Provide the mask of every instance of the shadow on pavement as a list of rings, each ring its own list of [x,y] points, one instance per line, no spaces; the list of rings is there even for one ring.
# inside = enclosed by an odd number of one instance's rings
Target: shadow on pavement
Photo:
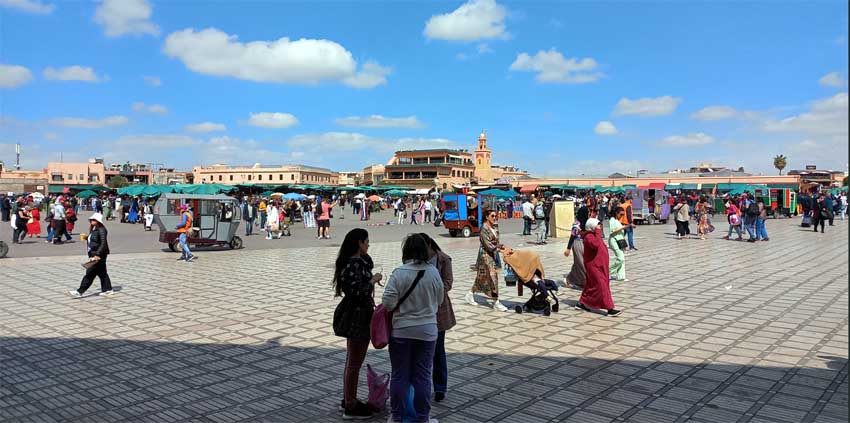
[[[337,421],[345,353],[343,349],[286,346],[297,338],[280,337],[263,344],[238,344],[56,338],[0,337],[0,415],[3,421],[70,421],[105,422],[130,421],[294,422]],[[583,357],[498,355],[452,352],[449,342],[449,391],[445,402],[433,405],[432,415],[444,422],[509,421],[521,422],[554,421],[650,421],[654,423],[691,420],[721,422],[750,421],[847,421],[847,359],[822,355],[826,368],[768,367],[704,363],[692,364],[634,360],[607,360]],[[387,350],[370,350],[366,362],[382,373],[390,371]],[[366,398],[365,371],[361,375],[361,398]],[[385,415],[371,421],[385,421]]]

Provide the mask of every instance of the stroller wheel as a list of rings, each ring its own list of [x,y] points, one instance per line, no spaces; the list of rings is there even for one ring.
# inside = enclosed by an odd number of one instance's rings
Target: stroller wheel
[[[545,316],[549,316],[551,315],[551,311],[550,308],[547,308],[543,310],[543,315]]]
[[[522,306],[518,305],[514,307],[514,309],[516,313],[521,314],[523,311]]]
[[[553,312],[558,312],[559,310],[559,304],[554,304],[551,308]]]

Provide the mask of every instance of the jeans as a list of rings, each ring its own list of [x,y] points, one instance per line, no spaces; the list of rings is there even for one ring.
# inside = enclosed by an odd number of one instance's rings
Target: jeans
[[[261,212],[260,215],[260,226],[261,228],[265,228],[266,226],[267,213],[265,212]]]
[[[436,342],[433,363],[433,374],[432,376],[434,392],[441,393],[447,393],[447,380],[448,374],[447,361],[445,347],[445,331],[438,332],[438,337]]]
[[[625,255],[622,249],[620,249],[614,236],[609,238],[609,247],[615,254],[611,257],[610,266],[610,274],[612,278],[621,281],[626,278],[625,271],[626,271],[625,264]]]
[[[392,419],[401,423],[404,412],[404,405],[411,385],[414,391],[414,407],[418,422],[424,422],[428,421],[431,406],[430,402],[432,377],[432,368],[436,341],[424,341],[413,339],[390,337],[389,352],[392,369],[390,392]]]
[[[731,237],[733,230],[737,233],[739,239],[742,238],[742,231],[740,225],[734,225],[734,226],[730,224],[727,233],[727,238]]]
[[[78,293],[83,294],[92,284],[95,277],[100,278],[101,288],[101,292],[112,291],[111,279],[107,273],[106,261],[106,257],[102,257],[93,266],[86,270],[86,272],[77,291]]]
[[[254,222],[253,219],[247,219],[245,223],[246,224],[245,231],[246,236],[251,235],[253,231]]]
[[[840,212],[840,216],[842,221],[845,220],[846,216],[847,206],[845,205],[846,206],[842,206]]]
[[[635,249],[633,235],[634,228],[630,227],[624,232],[626,232],[628,243],[629,248],[631,249]]]
[[[744,221],[745,227],[749,236],[749,239],[755,239],[757,238],[755,232],[755,220],[758,218],[752,218],[748,216],[743,219],[745,220]]]
[[[48,224],[47,227],[48,232],[46,240],[47,243],[52,242],[53,238],[54,238],[55,230],[51,224]]]
[[[531,233],[531,224],[532,220],[530,217],[524,216],[523,218],[524,222],[523,231],[523,235],[530,235]]]
[[[193,256],[188,246],[186,233],[181,233],[179,236],[179,240],[180,246],[182,250],[182,258],[185,259],[191,258]]]
[[[756,239],[760,239],[767,240],[768,236],[765,225],[765,220],[761,218],[756,218]]]
[[[351,339],[347,339],[346,354],[346,361],[344,369],[343,384],[343,391],[345,407],[350,408],[355,406],[357,390],[359,379],[359,374],[367,353],[369,341]]]

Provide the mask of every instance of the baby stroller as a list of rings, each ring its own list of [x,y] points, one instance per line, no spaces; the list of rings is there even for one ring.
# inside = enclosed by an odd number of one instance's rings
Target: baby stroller
[[[542,312],[546,317],[559,310],[559,300],[556,294],[558,290],[556,282],[544,278],[544,272],[537,253],[528,250],[524,251],[516,251],[505,257],[505,280],[509,284],[518,282],[532,291],[532,296],[525,304],[515,306],[515,313],[532,312]],[[518,295],[522,295],[521,289]]]

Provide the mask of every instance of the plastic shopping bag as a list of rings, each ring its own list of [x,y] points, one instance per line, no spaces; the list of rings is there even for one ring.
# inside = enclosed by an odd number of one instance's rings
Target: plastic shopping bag
[[[389,374],[379,375],[371,366],[367,364],[367,382],[369,391],[368,398],[368,404],[379,410],[384,410],[389,396],[389,388],[390,376]]]

